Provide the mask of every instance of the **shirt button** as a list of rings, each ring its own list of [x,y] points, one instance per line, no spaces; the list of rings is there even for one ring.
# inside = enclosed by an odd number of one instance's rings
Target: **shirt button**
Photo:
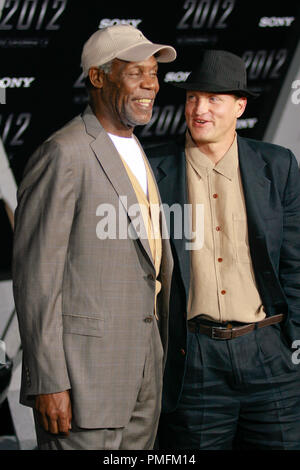
[[[226,293],[226,290],[222,290],[221,293],[223,295],[227,294]]]
[[[216,229],[216,231],[221,231],[221,227],[219,226],[217,226]]]
[[[213,194],[213,198],[218,198],[218,194],[214,193],[216,194]]]
[[[218,262],[222,262],[223,260],[223,258],[218,258]]]

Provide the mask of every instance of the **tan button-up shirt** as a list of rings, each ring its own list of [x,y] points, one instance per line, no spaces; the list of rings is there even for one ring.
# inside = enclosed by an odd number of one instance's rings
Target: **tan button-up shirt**
[[[246,211],[239,167],[237,141],[236,137],[231,147],[221,160],[215,165],[206,155],[201,152],[187,131],[186,141],[187,181],[188,199],[192,207],[192,231],[196,230],[196,204],[204,204],[204,242],[202,248],[190,251],[191,259],[191,279],[188,303],[188,319],[201,314],[208,319],[219,322],[232,321],[244,322],[248,323],[262,320],[265,316],[260,296],[255,281],[249,247]]]

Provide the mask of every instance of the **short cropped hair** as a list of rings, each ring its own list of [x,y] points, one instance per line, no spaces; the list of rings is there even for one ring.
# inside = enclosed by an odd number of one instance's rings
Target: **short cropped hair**
[[[106,75],[110,73],[111,71],[113,60],[110,61],[99,66],[99,70],[103,70],[103,71]],[[93,86],[90,80],[89,76],[87,76],[85,80],[85,85],[87,89],[88,90],[93,88]]]

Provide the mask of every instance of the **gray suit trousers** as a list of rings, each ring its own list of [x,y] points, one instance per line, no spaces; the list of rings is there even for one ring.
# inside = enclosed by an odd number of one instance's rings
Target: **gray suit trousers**
[[[129,423],[124,427],[120,428],[100,429],[91,429],[81,428],[76,425],[76,416],[73,417],[72,428],[68,436],[54,435],[47,432],[39,425],[37,412],[34,412],[36,427],[38,446],[39,450],[150,450],[153,448],[156,436],[161,406],[161,401],[163,358],[163,350],[156,320],[153,323],[150,343],[144,366],[143,374],[134,409],[133,409]],[[125,402],[123,406],[128,406]]]

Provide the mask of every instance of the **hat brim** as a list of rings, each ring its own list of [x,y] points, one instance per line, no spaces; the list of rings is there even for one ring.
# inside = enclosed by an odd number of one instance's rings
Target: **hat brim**
[[[116,56],[116,58],[127,61],[132,62],[137,62],[145,60],[152,56],[156,55],[155,56],[158,62],[162,62],[166,63],[174,61],[176,59],[177,53],[173,47],[160,44],[154,44],[150,43],[143,43],[134,45],[130,47],[123,51],[119,52]]]
[[[168,83],[171,85],[185,90],[189,90],[205,92],[209,93],[232,94],[240,97],[244,97],[255,98],[261,95],[257,94],[259,93],[255,93],[247,89],[229,89],[225,87],[214,87],[206,84],[192,83],[182,82],[184,83]]]

